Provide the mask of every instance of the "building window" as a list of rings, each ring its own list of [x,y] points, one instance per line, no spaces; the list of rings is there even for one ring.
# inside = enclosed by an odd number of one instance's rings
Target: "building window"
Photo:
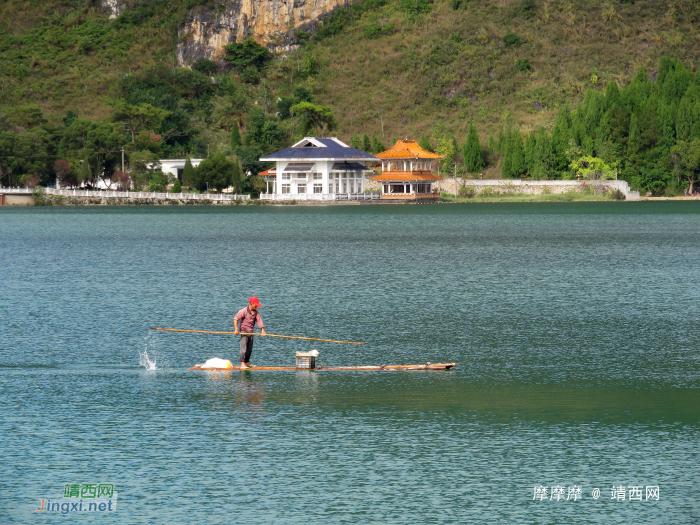
[[[297,173],[295,176],[296,179],[303,180],[307,180],[307,173]]]
[[[322,180],[322,173],[313,173],[313,180]]]
[[[291,185],[289,184],[282,184],[281,186],[282,190],[282,194],[287,194],[291,193]]]
[[[300,194],[304,194],[306,193],[307,185],[305,184],[298,184],[297,187],[297,193]]]
[[[282,173],[282,180],[290,180],[291,178],[291,174],[289,173]]]
[[[321,184],[314,184],[313,187],[313,193],[317,194],[321,194],[323,189],[323,185]]]

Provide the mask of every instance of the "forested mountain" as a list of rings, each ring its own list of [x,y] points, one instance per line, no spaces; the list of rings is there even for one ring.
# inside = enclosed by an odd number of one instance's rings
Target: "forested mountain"
[[[549,0],[359,0],[314,18],[297,5],[255,34],[262,25],[235,17],[231,1],[123,1],[19,0],[0,3],[0,173],[2,185],[48,183],[58,175],[72,185],[104,176],[155,188],[165,184],[146,168],[155,158],[209,157],[238,165],[231,173],[264,169],[256,158],[309,132],[331,133],[373,151],[407,135],[447,156],[441,169],[458,174],[532,178],[621,177],[635,188],[659,194],[677,192],[695,180],[700,170],[700,78],[695,72],[700,52],[700,0],[609,2]],[[126,173],[121,173],[122,146],[125,152]],[[220,48],[191,42],[221,42]],[[254,38],[242,40],[241,26]]]

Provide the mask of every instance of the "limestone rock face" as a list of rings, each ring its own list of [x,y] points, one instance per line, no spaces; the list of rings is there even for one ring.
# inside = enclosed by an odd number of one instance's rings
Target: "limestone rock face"
[[[216,61],[221,60],[226,53],[223,47],[233,42],[240,42],[250,36],[260,43],[277,52],[295,48],[298,44],[293,35],[294,30],[311,30],[319,24],[316,18],[338,6],[346,4],[349,0],[217,0],[212,7],[197,7],[190,12],[178,35],[177,58],[179,65],[187,67],[201,57]],[[104,0],[104,2],[118,2],[121,0]]]
[[[100,0],[100,6],[109,14],[111,19],[116,18],[121,14],[125,7],[126,0]]]

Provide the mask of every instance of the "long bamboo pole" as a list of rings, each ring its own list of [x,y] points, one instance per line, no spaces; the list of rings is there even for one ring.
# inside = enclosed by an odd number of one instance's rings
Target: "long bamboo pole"
[[[213,334],[232,335],[259,335],[261,334],[239,332],[239,334],[235,334],[235,332],[211,331],[180,329],[175,329],[156,327],[150,327],[150,329],[157,330],[178,332],[201,333]],[[366,343],[333,340],[316,338],[283,335],[271,334],[267,333],[265,337],[273,337],[297,339],[317,341],[348,344],[364,345]]]

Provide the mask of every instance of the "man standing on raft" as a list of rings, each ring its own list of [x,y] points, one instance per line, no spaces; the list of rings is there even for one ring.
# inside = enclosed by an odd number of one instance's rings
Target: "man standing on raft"
[[[254,296],[249,299],[249,305],[238,312],[233,318],[234,330],[234,334],[237,335],[241,332],[251,334],[253,333],[255,323],[261,330],[260,336],[266,336],[264,324],[257,308],[262,307],[257,297]],[[250,359],[253,347],[253,335],[241,335],[240,346],[240,370],[246,370],[254,367],[250,363]],[[240,331],[238,324],[240,320]]]

